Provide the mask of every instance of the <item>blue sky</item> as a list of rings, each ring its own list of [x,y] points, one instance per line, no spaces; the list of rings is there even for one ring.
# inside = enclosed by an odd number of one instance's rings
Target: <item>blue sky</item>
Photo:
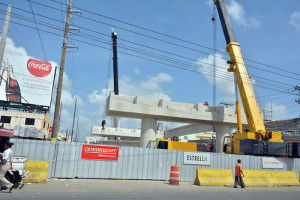
[[[91,125],[100,125],[102,119],[106,118],[110,126],[110,117],[105,117],[105,101],[108,91],[112,90],[112,55],[110,44],[111,28],[118,32],[119,86],[121,95],[132,96],[140,95],[146,98],[160,99],[164,98],[176,102],[195,103],[208,101],[211,106],[213,102],[212,67],[213,57],[213,34],[214,26],[211,20],[213,12],[212,1],[206,0],[201,1],[197,0],[112,0],[108,1],[100,0],[73,0],[73,10],[83,9],[81,16],[73,14],[71,21],[72,27],[81,26],[80,33],[70,34],[68,44],[78,46],[78,50],[70,49],[66,57],[64,84],[62,100],[63,106],[60,132],[72,128],[73,109],[76,96],[78,100],[78,112],[80,136],[82,142],[86,135],[90,135]],[[272,102],[272,116],[273,120],[294,118],[299,116],[299,104],[295,103],[295,99],[299,98],[293,90],[293,86],[299,85],[300,64],[300,1],[294,0],[258,1],[226,0],[226,4],[237,40],[240,44],[249,74],[252,75],[256,98],[261,107],[268,111]],[[33,18],[29,1],[25,0],[1,0],[0,26],[3,27],[4,15],[8,4],[12,5],[12,11],[15,15],[11,16],[10,30],[8,34],[7,47],[11,51],[22,52],[17,54],[7,53],[5,55],[13,65],[22,65],[19,58],[34,58],[45,61],[50,61],[55,65],[59,66],[61,56],[63,29],[63,22],[66,16],[66,9],[65,0],[46,1],[30,0],[37,21],[41,21],[37,25],[39,29],[57,34],[55,35],[40,31],[41,36],[47,59],[45,58],[35,25],[34,23],[24,21],[24,17]],[[217,90],[216,101],[218,106],[221,101],[235,102],[234,86],[231,74],[226,71],[228,56],[225,52],[226,44],[218,16],[216,16],[217,78]],[[140,120],[121,119],[121,127],[128,128],[140,128]],[[164,58],[170,57],[178,60],[175,64],[165,60],[157,59],[139,53],[145,51],[158,54]],[[128,55],[130,54],[158,61],[155,62]],[[45,26],[41,24],[50,23],[60,30]],[[193,71],[180,69],[175,67],[187,67]],[[86,38],[86,34],[93,35],[93,39]],[[178,38],[195,44],[187,43],[173,38]],[[128,50],[128,46],[133,47],[134,51]],[[168,35],[173,37],[168,37],[153,31]],[[152,31],[148,31],[138,27],[142,27]],[[53,115],[53,105],[50,113]],[[84,41],[91,44],[84,43],[77,40]],[[32,27],[25,27],[20,24]]]

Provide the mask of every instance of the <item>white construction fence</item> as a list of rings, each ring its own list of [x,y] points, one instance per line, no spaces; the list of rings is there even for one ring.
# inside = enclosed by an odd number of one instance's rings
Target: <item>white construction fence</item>
[[[157,180],[169,180],[171,166],[175,164],[179,166],[180,172],[180,181],[194,181],[197,168],[228,169],[234,169],[237,159],[241,159],[242,163],[243,169],[260,170],[296,171],[299,178],[300,164],[300,158],[273,158],[244,155],[233,155],[220,153],[192,152],[156,149],[152,149],[133,147],[119,147],[119,155],[118,160],[114,161],[89,159],[81,159],[83,143],[55,142],[21,139],[17,139],[15,145],[13,146],[14,156],[27,156],[28,160],[45,161],[49,161],[48,178],[90,178],[97,179],[101,178],[106,179],[134,179]]]

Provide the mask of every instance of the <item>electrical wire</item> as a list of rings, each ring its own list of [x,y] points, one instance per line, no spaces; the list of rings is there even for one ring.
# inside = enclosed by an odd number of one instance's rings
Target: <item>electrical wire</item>
[[[56,27],[55,26],[55,25],[47,23],[45,25],[45,22],[40,24],[43,24],[41,25],[47,26],[49,25],[50,27],[55,28],[59,30],[61,30],[60,28]],[[282,83],[277,81],[272,80],[268,80],[273,83],[274,82],[280,83],[284,85],[286,85],[286,83]],[[139,50],[137,53],[140,53],[140,51],[145,51],[140,49]],[[82,36],[82,34],[78,34],[74,33],[76,35]],[[203,62],[205,63],[203,64],[213,65],[209,63],[207,63]],[[92,37],[96,37],[94,36],[90,36],[92,35],[84,34]],[[225,74],[223,73],[225,76],[228,76],[228,73]],[[17,18],[22,19],[24,18],[20,18],[20,16],[19,15]],[[262,80],[267,80],[266,78],[262,78]],[[104,43],[108,44],[110,43],[106,42]],[[27,20],[29,19],[25,18],[24,21],[25,19]],[[282,87],[280,86],[275,86],[278,87]],[[121,43],[121,47],[122,49],[122,45]],[[130,47],[133,48],[135,47]],[[194,65],[193,63],[192,65]]]
[[[165,51],[161,51],[165,53],[173,54]],[[278,82],[279,81],[269,80],[273,82]],[[286,85],[286,83],[281,83],[281,84]],[[187,58],[187,57],[184,58],[189,59],[191,60],[191,58]],[[93,31],[89,29],[86,30]],[[108,36],[107,34],[102,34]],[[152,48],[150,47],[151,49],[155,49],[155,48]],[[176,55],[176,56],[180,56],[180,55]],[[80,27],[84,29],[83,27]],[[212,64],[209,64],[209,65],[212,65]],[[53,26],[52,24],[51,26]],[[98,31],[97,33],[99,33]],[[156,50],[158,50],[157,48]],[[93,37],[95,37],[93,36]],[[264,79],[265,80],[265,78]],[[47,17],[48,18],[48,17]],[[52,20],[53,20],[53,19]],[[44,24],[45,25],[45,24]],[[145,46],[145,45],[144,45]],[[160,51],[160,50],[159,50]],[[174,54],[173,55],[174,55]],[[182,57],[182,56],[181,57]],[[208,63],[207,63],[208,64]],[[300,80],[300,79],[299,79]],[[291,86],[292,86],[292,85]]]
[[[184,69],[190,71],[198,72],[199,74],[199,72],[194,70],[188,69],[181,67],[172,65],[165,63],[164,63],[150,59],[149,59],[142,57],[134,55],[124,52],[121,52],[121,51],[119,52],[127,55],[130,55],[138,58],[142,58],[142,59],[151,61],[162,64],[172,66],[177,68]],[[101,47],[99,48],[109,49],[107,48],[102,46],[96,45],[92,43],[87,42],[76,39],[72,39],[75,41],[77,41],[94,46]],[[262,86],[259,86],[259,87],[272,90],[274,91],[278,91],[283,93],[287,93],[286,91],[274,89],[275,88],[270,88]],[[31,27],[30,26],[19,23],[12,21],[12,23],[15,23],[19,25],[28,27],[29,28],[33,28]],[[53,35],[61,36],[61,35],[54,33],[53,33],[49,31],[41,30],[42,31],[46,32],[50,34],[55,34]],[[207,75],[212,75],[207,73],[203,73]],[[219,78],[223,78],[225,77],[221,77]],[[60,30],[59,28],[56,29]]]
[[[130,23],[120,20],[110,17],[97,13],[87,10],[81,7],[80,8],[75,6],[73,6],[74,8],[79,9],[85,12],[89,13],[108,19],[122,23],[133,27],[141,29],[163,36],[167,37],[183,42],[190,44],[207,49],[215,51],[215,49],[189,41],[176,37],[163,33],[156,31]],[[300,75],[299,73],[292,72],[284,69],[283,67],[276,67],[266,64],[260,62],[245,58],[243,58],[244,60],[252,62],[258,64],[268,67],[273,68],[271,69],[276,69],[282,72],[282,71],[293,75]],[[132,31],[128,29],[123,29],[125,28],[118,27],[118,28],[141,35],[149,37],[152,37]],[[50,8],[57,10],[59,10],[59,9],[43,4],[36,2],[34,3]],[[228,53],[223,51],[217,50],[216,49],[217,52],[228,55]],[[51,1],[56,3],[60,4],[62,3],[54,0],[51,0]],[[93,20],[92,18],[88,18],[81,16],[83,18],[90,19],[88,20]],[[65,3],[62,4],[66,5]],[[111,24],[108,25],[111,26]],[[203,54],[208,54],[206,53],[205,53]]]
[[[30,5],[31,10],[33,17],[36,27],[36,28],[39,38],[41,45],[44,55],[45,58],[47,62],[48,62],[48,61],[44,47],[41,37],[38,27],[37,23],[36,22],[35,15],[34,14],[32,5],[30,0],[28,0]]]

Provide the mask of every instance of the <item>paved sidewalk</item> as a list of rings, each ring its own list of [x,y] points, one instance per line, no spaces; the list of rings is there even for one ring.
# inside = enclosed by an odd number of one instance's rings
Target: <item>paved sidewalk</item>
[[[0,192],[1,199],[9,200],[10,199],[24,199],[28,200],[32,199],[36,200],[41,199],[49,200],[58,199],[64,199],[62,200],[72,199],[149,199],[153,200],[158,199],[160,200],[165,199],[207,199],[211,200],[218,199],[225,199],[223,200],[236,199],[238,200],[243,199],[249,200],[258,199],[270,199],[274,200],[281,199],[298,200],[300,195],[300,186],[284,187],[248,187],[244,189],[239,188],[235,189],[231,187],[223,186],[197,186],[190,182],[180,182],[180,186],[176,186],[168,185],[168,182],[164,181],[127,180],[114,180],[92,179],[51,179],[44,183],[40,183],[24,184],[24,186],[13,190],[12,193],[7,193],[7,190]]]

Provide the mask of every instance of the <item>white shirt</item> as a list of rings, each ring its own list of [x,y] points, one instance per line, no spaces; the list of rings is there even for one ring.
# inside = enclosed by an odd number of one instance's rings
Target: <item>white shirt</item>
[[[7,160],[9,162],[13,161],[12,160],[13,153],[11,149],[9,149],[11,148],[7,149],[4,151],[2,155],[3,155],[3,159]]]

